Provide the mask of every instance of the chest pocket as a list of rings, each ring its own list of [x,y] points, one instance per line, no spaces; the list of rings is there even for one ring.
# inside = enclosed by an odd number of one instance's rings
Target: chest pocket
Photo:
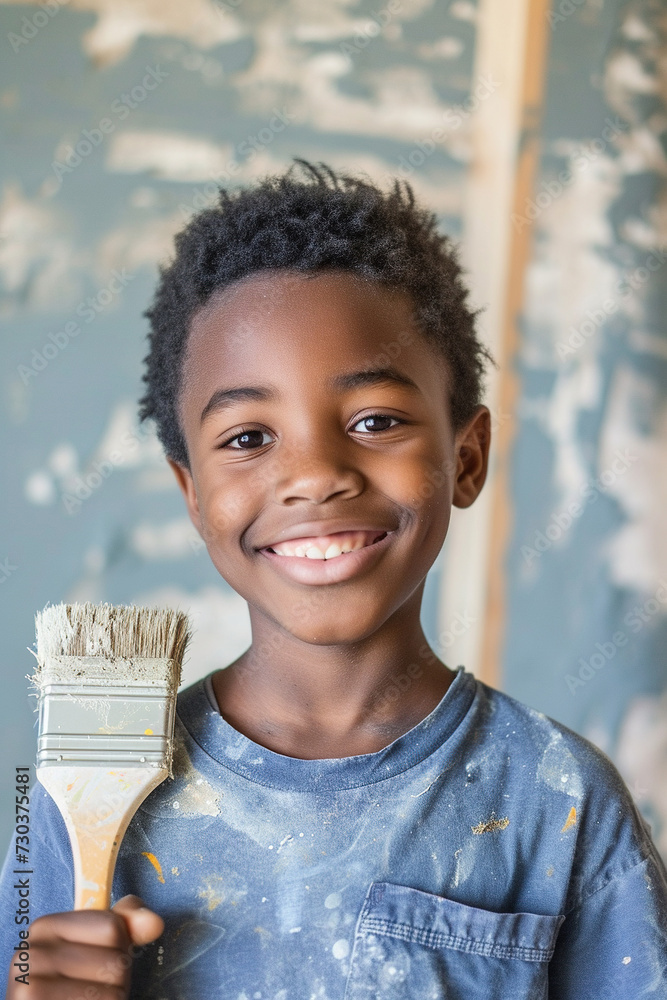
[[[358,920],[344,1000],[445,1000],[539,1000],[548,996],[548,966],[563,916],[546,916],[527,913],[497,913],[466,905],[410,887],[378,882],[370,885]]]

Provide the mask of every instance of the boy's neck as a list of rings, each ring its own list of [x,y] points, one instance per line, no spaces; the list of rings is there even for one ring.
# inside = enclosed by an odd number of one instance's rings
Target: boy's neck
[[[438,705],[456,675],[431,652],[418,620],[408,633],[404,623],[385,623],[385,627],[364,641],[351,646],[320,646],[305,643],[284,634],[259,634],[253,626],[253,644],[240,658],[213,676],[213,688],[222,715],[230,725],[256,743],[282,755],[306,759],[318,759],[353,756],[378,751],[419,723]]]

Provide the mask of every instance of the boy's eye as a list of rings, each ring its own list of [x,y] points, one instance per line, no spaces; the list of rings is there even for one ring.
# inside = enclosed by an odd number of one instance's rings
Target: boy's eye
[[[392,421],[396,424],[402,423],[399,419],[386,414],[377,413],[366,416],[357,422],[352,429],[360,424],[371,424],[376,426],[366,427],[366,430],[379,431],[390,429],[387,422]]]
[[[229,448],[233,451],[252,451],[263,446],[273,439],[267,431],[247,430],[237,434],[220,445],[221,448]],[[396,417],[391,417],[384,413],[370,413],[367,417],[363,417],[357,421],[352,430],[356,430],[363,425],[360,433],[365,434],[381,431],[386,431],[397,424],[403,423]]]
[[[254,448],[261,447],[265,442],[260,439],[267,433],[263,431],[250,429],[243,431],[239,434],[223,443],[222,447],[232,447],[232,442],[239,441],[239,447],[233,447],[232,450],[254,450]]]

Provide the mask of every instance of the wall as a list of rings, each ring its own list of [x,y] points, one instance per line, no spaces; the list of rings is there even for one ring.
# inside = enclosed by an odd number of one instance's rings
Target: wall
[[[664,513],[667,506],[667,252],[666,176],[667,10],[651,0],[577,4],[565,1],[552,7],[549,68],[542,131],[542,160],[535,190],[513,223],[533,229],[533,251],[527,274],[520,349],[515,364],[521,386],[511,476],[514,528],[507,556],[508,607],[503,658],[505,690],[589,737],[615,760],[650,824],[662,852],[667,855],[667,542]]]

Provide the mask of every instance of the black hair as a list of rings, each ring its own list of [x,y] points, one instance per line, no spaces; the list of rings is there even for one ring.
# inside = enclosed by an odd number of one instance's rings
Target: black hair
[[[487,361],[496,364],[491,354],[477,339],[474,324],[476,313],[470,309],[456,250],[447,236],[438,232],[436,214],[418,206],[409,182],[397,179],[386,193],[368,180],[335,171],[325,164],[296,159],[283,175],[265,177],[256,186],[229,191],[220,187],[218,203],[196,214],[176,237],[174,260],[160,268],[160,276],[151,308],[144,314],[150,321],[149,352],[145,358],[147,391],[140,401],[140,419],[153,418],[167,456],[189,469],[187,449],[178,414],[182,369],[189,328],[194,317],[215,292],[244,277],[268,269],[286,269],[297,272],[345,271],[410,294],[414,305],[414,318],[422,334],[439,349],[446,363],[450,384],[452,424],[456,430],[470,418],[482,398],[482,383]]]

